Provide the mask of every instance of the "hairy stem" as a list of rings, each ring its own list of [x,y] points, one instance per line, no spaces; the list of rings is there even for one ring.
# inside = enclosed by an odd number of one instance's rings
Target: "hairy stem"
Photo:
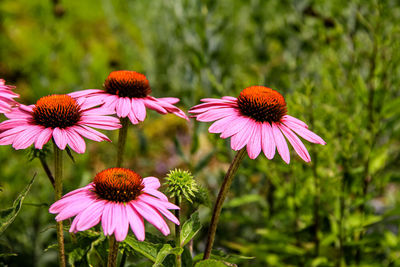
[[[122,126],[119,131],[118,144],[117,157],[117,161],[116,166],[118,167],[122,167],[123,161],[123,157],[125,148],[127,133],[128,128],[129,124],[129,118],[127,117],[120,119]]]
[[[181,241],[180,237],[181,233],[181,226],[179,225],[175,225],[175,235],[176,247],[181,247]],[[176,255],[176,267],[181,267],[181,255],[179,254],[180,255]],[[180,209],[174,210],[175,216],[180,222]],[[180,201],[179,197],[175,197],[175,205],[179,207],[180,207]]]
[[[246,152],[246,148],[244,148],[238,151],[229,168],[225,176],[218,195],[214,208],[210,226],[208,233],[208,237],[203,259],[207,259],[210,258],[212,248],[215,237],[217,227],[219,218],[222,208],[223,203],[229,190],[231,184],[233,180],[235,174]]]
[[[116,267],[117,261],[118,250],[119,244],[116,240],[114,235],[111,235],[109,238],[109,248],[108,261],[107,266],[110,267]]]
[[[62,179],[63,171],[62,173],[63,165],[62,156],[62,152],[55,143],[53,143],[54,151],[54,155],[55,187],[55,199],[56,201],[62,198]],[[62,221],[58,221],[56,226],[57,236],[59,255],[59,266],[61,267],[65,267],[66,265],[65,253],[64,242],[63,225]]]

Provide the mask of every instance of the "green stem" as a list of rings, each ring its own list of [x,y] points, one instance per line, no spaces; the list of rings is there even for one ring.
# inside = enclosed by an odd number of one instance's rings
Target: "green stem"
[[[118,144],[117,157],[117,161],[116,166],[118,167],[122,167],[123,160],[123,156],[126,142],[127,132],[129,124],[129,118],[127,117],[120,119],[122,126],[119,131]]]
[[[117,263],[117,259],[119,243],[116,240],[114,235],[113,235],[109,237],[109,251],[107,267],[116,267]]]
[[[181,233],[181,226],[179,225],[175,225],[175,235],[176,247],[181,247],[181,241],[180,237]],[[181,254],[177,255],[176,256],[176,267],[181,267]],[[175,212],[175,216],[180,222],[180,209],[178,209],[173,212]],[[180,207],[180,201],[179,197],[175,197],[175,205],[179,207]]]
[[[235,174],[246,152],[246,148],[244,148],[238,151],[229,168],[225,176],[218,195],[214,208],[210,226],[208,233],[208,237],[203,259],[207,259],[210,258],[212,248],[215,237],[217,226],[223,203],[229,190],[231,184],[233,180]]]
[[[53,142],[54,152],[54,162],[55,178],[54,176],[55,182],[55,199],[56,201],[62,198],[62,176],[63,175],[62,171],[63,167],[62,154],[62,150],[59,149],[57,145]],[[64,242],[63,225],[62,221],[58,221],[56,226],[57,236],[59,255],[59,266],[61,267],[65,267],[66,265],[65,254]]]

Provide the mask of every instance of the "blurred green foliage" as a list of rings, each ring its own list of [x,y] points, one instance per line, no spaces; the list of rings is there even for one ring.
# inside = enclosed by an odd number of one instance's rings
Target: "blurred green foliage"
[[[290,114],[303,120],[328,143],[325,147],[306,143],[313,161],[307,165],[294,153],[288,166],[277,156],[271,161],[260,155],[256,160],[245,159],[234,182],[221,217],[214,248],[251,258],[237,261],[242,266],[400,266],[400,171],[400,89],[400,6],[396,0],[335,0],[329,1],[223,0],[117,1],[1,0],[0,5],[0,77],[16,86],[22,103],[31,104],[44,95],[100,87],[110,71],[120,69],[136,70],[147,75],[155,97],[172,96],[182,98],[180,106],[186,111],[204,97],[236,96],[243,88],[253,85],[264,85],[278,90],[285,96]],[[229,141],[207,133],[208,124],[184,121],[171,115],[161,116],[149,110],[146,121],[130,129],[125,163],[144,176],[165,177],[168,170],[177,167],[190,169],[200,184],[208,188],[213,199],[217,192],[227,166],[234,155],[229,146]],[[0,209],[8,207],[28,183],[34,172],[38,172],[38,176],[15,222],[0,236],[0,263],[10,266],[56,266],[56,250],[44,250],[55,242],[54,216],[47,213],[48,207],[53,201],[53,191],[38,160],[29,161],[27,151],[14,151],[10,146],[1,146],[0,151]],[[89,141],[87,154],[75,156],[75,165],[66,156],[64,192],[69,191],[88,183],[95,173],[115,162],[116,143],[96,143]],[[192,245],[194,254],[203,253],[211,208],[200,207],[200,218],[204,226]],[[129,256],[126,266],[134,264],[138,258]],[[117,132],[109,133],[112,140],[117,141]]]

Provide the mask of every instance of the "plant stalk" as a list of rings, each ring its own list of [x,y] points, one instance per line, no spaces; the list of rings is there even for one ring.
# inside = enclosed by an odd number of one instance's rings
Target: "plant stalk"
[[[39,157],[39,159],[43,168],[53,187],[55,190],[55,180],[47,163],[44,157]]]
[[[212,248],[215,237],[217,227],[220,214],[222,209],[223,203],[229,190],[231,184],[233,180],[235,174],[246,152],[246,148],[242,148],[241,150],[237,152],[225,176],[218,195],[214,208],[210,226],[208,233],[208,237],[203,259],[207,259],[210,258]]]
[[[110,267],[116,267],[117,263],[117,259],[119,243],[116,240],[114,235],[111,235],[109,238],[109,248],[108,261],[107,266]]]
[[[175,235],[176,247],[181,247],[181,237],[180,239],[181,231],[181,226],[175,224]],[[177,254],[176,257],[176,267],[181,267],[182,263],[181,262],[181,254]],[[174,210],[175,216],[180,222],[180,209]],[[175,199],[175,205],[179,207],[180,207],[180,200],[178,196],[176,196]]]
[[[53,141],[54,153],[54,166],[55,178],[54,176],[55,184],[55,199],[56,201],[62,198],[62,179],[63,171],[62,150],[59,149],[57,145]],[[63,222],[59,221],[56,226],[57,236],[59,255],[59,266],[61,267],[65,267],[66,265],[65,252],[64,243]]]
[[[122,167],[123,161],[123,157],[125,148],[127,133],[128,128],[129,124],[129,118],[127,117],[120,119],[122,127],[119,131],[117,157],[117,161],[116,166],[118,167]]]

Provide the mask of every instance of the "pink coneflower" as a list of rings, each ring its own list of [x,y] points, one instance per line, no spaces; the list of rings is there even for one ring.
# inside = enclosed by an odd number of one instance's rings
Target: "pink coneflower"
[[[67,194],[60,200],[54,203],[49,209],[50,213],[57,214],[56,220],[61,221],[76,216],[71,225],[70,232],[84,231],[96,225],[101,222],[104,234],[110,236],[114,234],[117,241],[123,241],[126,237],[130,228],[136,236],[138,240],[143,241],[145,238],[144,218],[153,225],[165,235],[170,233],[169,228],[162,215],[174,223],[179,225],[179,220],[167,209],[180,209],[177,206],[169,202],[167,197],[158,190],[160,183],[158,179],[154,177],[149,177],[143,178],[138,174],[131,170],[123,168],[109,168],[97,174],[92,183],[82,188],[73,191]]]
[[[101,129],[112,130],[120,128],[119,119],[106,115],[112,113],[102,108],[93,108],[100,103],[83,98],[75,99],[68,95],[51,95],[40,98],[35,105],[21,105],[11,110],[11,112],[5,114],[8,119],[0,124],[0,145],[7,145],[11,144],[16,149],[24,149],[34,144],[36,149],[42,149],[44,145],[52,138],[60,150],[65,150],[67,144],[78,153],[84,153],[86,148],[85,142],[82,136],[95,141],[111,141],[105,135],[91,128],[92,127]]]
[[[0,80],[0,113],[6,113],[11,111],[12,106],[16,105],[18,103],[12,98],[16,98],[20,96],[12,91],[15,87],[9,85],[5,85],[5,80],[1,79]]]
[[[282,158],[286,163],[290,163],[290,155],[287,143],[284,137],[286,137],[300,157],[307,162],[311,160],[308,152],[304,145],[297,136],[298,135],[310,142],[324,145],[325,141],[317,135],[309,130],[307,125],[302,121],[287,114],[287,110],[286,103],[283,96],[275,90],[262,86],[253,86],[245,89],[241,92],[238,98],[227,96],[222,97],[222,99],[214,99],[210,98],[202,99],[205,103],[197,105],[189,110],[198,121],[208,122],[215,121],[209,128],[209,132],[214,133],[221,133],[220,138],[226,138],[231,137],[231,148],[236,151],[241,149],[247,145],[247,151],[250,158],[254,159],[259,155],[262,149],[267,159],[273,159],[276,147]]]
[[[163,98],[157,98],[150,96],[151,90],[149,83],[145,75],[134,71],[121,70],[111,72],[105,81],[104,86],[104,90],[96,89],[92,89],[80,91],[70,94],[73,96],[84,96],[90,99],[96,99],[104,102],[104,107],[110,109],[116,113],[118,117],[123,118],[128,117],[133,124],[137,124],[145,119],[146,115],[146,108],[149,108],[161,114],[172,113],[184,119],[188,119],[184,112],[173,105],[180,101],[178,98],[169,97]]]

